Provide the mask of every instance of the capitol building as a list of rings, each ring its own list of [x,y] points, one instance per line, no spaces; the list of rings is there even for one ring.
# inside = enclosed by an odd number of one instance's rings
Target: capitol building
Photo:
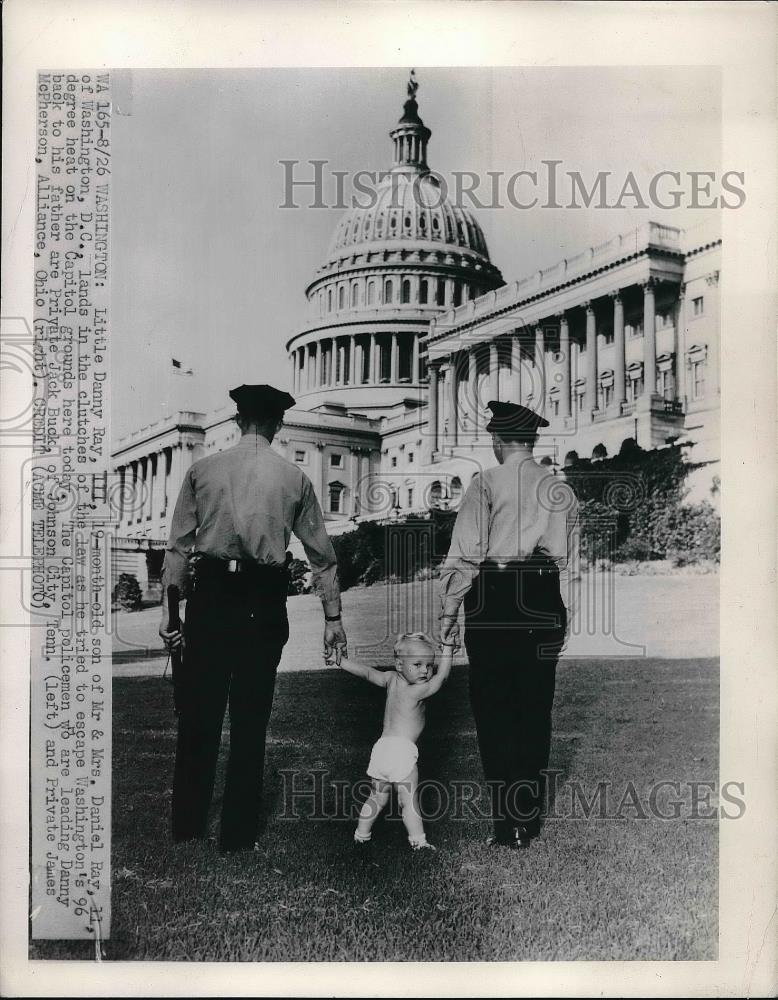
[[[338,223],[326,256],[306,289],[307,313],[287,345],[290,391],[297,399],[272,447],[303,469],[313,483],[332,534],[352,529],[361,520],[426,515],[432,507],[455,509],[473,474],[495,463],[485,426],[489,399],[520,401],[550,420],[538,442],[535,457],[560,475],[577,459],[596,460],[616,454],[627,440],[652,449],[683,440],[694,463],[705,463],[690,478],[693,499],[716,499],[719,465],[719,289],[721,240],[717,227],[685,231],[653,222],[507,285],[491,260],[483,232],[472,212],[447,200],[427,162],[430,129],[422,122],[412,82],[400,121],[391,131],[392,165],[369,208],[352,207]],[[133,572],[148,595],[157,589],[171,515],[185,471],[198,458],[231,445],[239,438],[232,408],[206,413],[182,410],[116,441],[111,458],[123,499],[116,529],[114,573]],[[246,372],[246,382],[262,382],[261,373]]]

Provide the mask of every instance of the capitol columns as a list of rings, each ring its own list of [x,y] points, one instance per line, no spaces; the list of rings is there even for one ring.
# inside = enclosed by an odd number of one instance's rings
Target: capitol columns
[[[468,350],[468,388],[470,417],[472,421],[472,434],[474,438],[477,437],[479,430],[479,405],[478,390],[477,367],[477,348],[474,346]]]
[[[377,385],[380,381],[380,347],[375,333],[370,333],[370,380],[372,384]]]
[[[317,391],[321,384],[322,372],[322,350],[321,343],[317,342],[315,345],[314,368],[314,389]]]
[[[516,403],[521,403],[521,342],[518,329],[512,332],[510,343],[511,345],[511,357],[510,361],[511,379],[511,391],[512,401]]]
[[[448,425],[447,445],[451,447],[456,446],[458,442],[458,384],[457,355],[452,355],[449,360],[446,376],[447,382]]]
[[[429,438],[429,457],[425,464],[429,464],[438,449],[438,427],[439,423],[438,402],[439,368],[438,364],[428,363],[429,392],[428,411],[428,424],[427,431]]]
[[[650,400],[652,395],[656,393],[657,374],[656,361],[656,333],[655,310],[655,295],[656,281],[652,277],[643,282],[644,304],[643,318],[644,340],[644,385],[643,394]]]
[[[492,341],[489,346],[489,384],[490,400],[499,400],[499,362],[498,347],[496,342]]]
[[[684,361],[686,350],[686,282],[679,285],[676,307],[674,343],[674,382],[675,398],[679,400],[686,406],[686,382],[685,375],[686,367]]]
[[[569,327],[569,322],[565,311],[556,314],[559,322],[559,349],[562,356],[562,382],[560,388],[562,402],[561,413],[564,420],[572,416],[571,395],[571,349]]]
[[[420,378],[419,369],[419,342],[420,334],[416,333],[412,333],[412,358],[411,381],[412,384],[417,384]]]
[[[390,382],[395,385],[399,380],[399,343],[398,334],[395,332],[391,334],[391,359]]]
[[[585,393],[586,409],[589,420],[597,405],[597,385],[598,367],[596,319],[592,302],[588,301],[584,305],[586,313],[586,374]]]
[[[621,415],[621,405],[626,402],[625,343],[624,308],[620,289],[610,293],[613,303],[614,358],[614,407],[617,415]]]
[[[534,353],[535,363],[539,376],[539,381],[538,396],[533,399],[533,408],[542,416],[545,412],[548,389],[546,368],[545,363],[545,340],[544,331],[542,325],[538,323],[535,327],[535,336]]]

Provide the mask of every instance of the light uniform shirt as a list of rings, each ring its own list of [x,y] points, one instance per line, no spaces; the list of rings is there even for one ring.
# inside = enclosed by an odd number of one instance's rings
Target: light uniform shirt
[[[323,516],[311,482],[303,472],[280,456],[261,435],[247,434],[233,447],[198,460],[186,472],[173,515],[163,570],[163,585],[183,587],[189,555],[194,552],[226,560],[239,558],[282,568],[291,531],[301,540],[311,567],[317,593],[325,602],[339,599],[336,555],[325,529]]]
[[[440,572],[442,615],[456,617],[463,600],[470,588],[482,562],[487,559],[501,562],[528,559],[537,549],[551,558],[560,569],[560,589],[565,606],[571,611],[571,584],[578,582],[578,503],[569,485],[550,474],[533,460],[511,456],[501,465],[474,476],[462,501],[453,532],[449,552]]]

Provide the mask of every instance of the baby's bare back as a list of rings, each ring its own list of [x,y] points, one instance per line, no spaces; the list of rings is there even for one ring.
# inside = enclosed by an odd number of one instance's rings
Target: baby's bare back
[[[391,676],[388,682],[383,731],[383,736],[396,736],[408,739],[415,743],[423,731],[425,723],[425,705],[423,701],[418,699],[413,692],[413,685],[408,683],[396,676]]]

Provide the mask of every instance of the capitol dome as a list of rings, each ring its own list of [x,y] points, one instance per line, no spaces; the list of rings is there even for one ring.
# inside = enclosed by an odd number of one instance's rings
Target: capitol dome
[[[444,179],[431,172],[427,162],[427,148],[431,133],[420,117],[416,97],[417,84],[412,73],[402,117],[390,133],[394,152],[392,165],[375,189],[362,197],[366,207],[351,207],[338,222],[325,259],[307,288],[308,322],[287,344],[293,372],[293,391],[301,406],[310,410],[324,403],[341,403],[354,412],[378,417],[426,385],[426,339],[430,321],[441,312],[504,284],[501,273],[490,261],[485,236],[472,213],[449,200]]]

